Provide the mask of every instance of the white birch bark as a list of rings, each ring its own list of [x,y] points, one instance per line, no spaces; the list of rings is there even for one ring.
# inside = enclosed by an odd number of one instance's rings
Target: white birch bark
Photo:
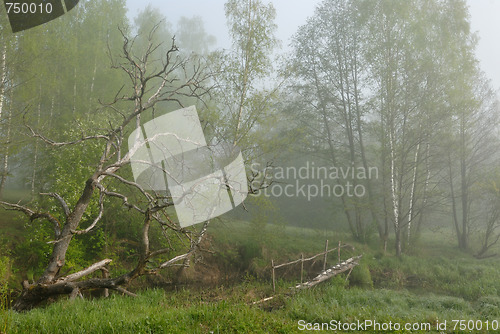
[[[2,75],[1,73],[0,92],[0,120],[2,116],[4,102],[5,98],[4,98],[6,82],[7,73],[6,69],[7,49],[7,45],[4,40],[4,45],[2,53],[2,63],[1,67]]]
[[[0,186],[0,198],[2,198],[3,192],[6,182],[8,174],[9,164],[10,147],[11,137],[12,112],[12,107],[10,107],[8,113],[7,121],[6,142],[4,156],[2,173],[1,177]]]
[[[390,172],[391,194],[392,200],[394,225],[396,237],[396,250],[398,256],[401,251],[400,229],[399,214],[399,209],[397,191],[397,173],[395,167],[395,154],[394,131],[391,124],[391,128],[389,132],[389,140],[390,156],[391,160],[390,165]],[[399,238],[397,237],[399,232]]]
[[[33,168],[31,184],[31,193],[33,197],[35,193],[35,181],[37,176],[36,173],[37,169],[38,155],[39,142],[37,139],[35,142],[34,160],[33,163]],[[37,121],[37,125],[41,124],[40,123],[41,115],[41,108],[42,90],[42,86],[40,83],[39,101],[38,106]]]
[[[410,193],[409,205],[408,220],[407,242],[408,246],[410,245],[411,231],[411,226],[413,217],[414,199],[416,187],[417,175],[417,166],[420,148],[420,143],[418,143],[417,146],[415,154],[413,170],[413,175],[411,188]]]

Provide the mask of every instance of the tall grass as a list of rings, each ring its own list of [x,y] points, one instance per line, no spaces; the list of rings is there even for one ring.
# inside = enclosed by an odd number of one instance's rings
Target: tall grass
[[[59,333],[63,334],[98,333],[269,333],[291,333],[294,329],[293,321],[280,318],[236,299],[222,300],[205,300],[197,295],[193,295],[188,291],[167,295],[163,290],[150,290],[140,294],[138,298],[115,296],[105,300],[81,300],[65,301],[54,304],[44,309],[37,309],[25,314],[11,314],[12,320],[6,333]]]
[[[4,256],[0,256],[0,333],[4,333],[10,325],[11,316],[9,311],[11,300],[11,290],[8,284],[11,268],[10,269],[11,264],[9,258]]]
[[[398,258],[390,253],[385,254],[375,245],[360,245],[343,234],[303,229],[267,226],[261,237],[249,237],[252,227],[244,222],[218,224],[211,232],[216,259],[223,262],[225,270],[230,270],[233,265],[244,275],[241,281],[230,286],[221,285],[203,290],[194,288],[171,292],[160,290],[147,290],[139,293],[139,298],[124,297],[115,295],[108,299],[64,300],[24,314],[5,311],[0,314],[0,324],[5,324],[1,331],[8,333],[293,333],[298,332],[298,321],[315,322],[371,320],[379,322],[418,323],[435,324],[439,321],[458,319],[490,321],[500,320],[500,261],[496,258],[479,261],[469,254],[458,251],[453,244],[443,242],[434,236],[424,236],[422,242],[427,246],[413,249],[411,254]],[[345,274],[309,290],[292,293],[290,289],[300,278],[300,273],[279,277],[277,284],[278,296],[270,301],[255,305],[251,303],[273,294],[269,278],[270,260],[284,261],[298,258],[301,252],[311,255],[322,251],[326,237],[333,243],[340,239],[357,247],[353,254],[363,254],[360,266],[355,268],[347,280]],[[242,273],[242,264],[248,269]],[[334,254],[331,263],[337,261]]]

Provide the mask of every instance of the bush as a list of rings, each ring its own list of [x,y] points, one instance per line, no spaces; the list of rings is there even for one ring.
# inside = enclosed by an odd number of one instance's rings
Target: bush
[[[248,241],[239,246],[238,252],[241,260],[241,266],[243,270],[248,270],[250,267],[254,259],[263,257],[262,256],[262,251],[261,247],[258,243],[251,240],[248,240]]]
[[[349,277],[349,284],[351,285],[355,285],[364,287],[369,288],[373,288],[373,282],[371,274],[369,269],[367,265],[363,263],[361,263],[353,269],[350,276]]]

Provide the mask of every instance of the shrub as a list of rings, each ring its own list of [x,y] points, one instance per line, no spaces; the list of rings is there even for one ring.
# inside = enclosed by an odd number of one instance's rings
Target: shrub
[[[368,288],[373,288],[373,282],[371,274],[369,269],[367,265],[363,263],[361,263],[353,269],[350,276],[349,277],[349,284],[352,285],[356,285]]]

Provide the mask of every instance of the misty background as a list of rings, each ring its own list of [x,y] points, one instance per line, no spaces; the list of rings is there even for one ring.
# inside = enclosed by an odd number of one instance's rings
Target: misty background
[[[157,0],[151,1],[127,0],[128,16],[131,20],[141,9],[148,5],[159,9],[169,22],[175,26],[179,18],[198,16],[202,18],[205,26],[206,32],[216,37],[217,42],[216,47],[229,49],[231,45],[224,13],[224,1],[219,0],[211,1],[201,1],[187,0],[182,2]],[[500,22],[497,17],[500,12],[500,2],[495,0],[467,0],[470,16],[471,28],[478,33],[479,39],[477,50],[477,56],[481,63],[481,67],[491,81],[494,88],[500,91],[500,44],[497,37],[500,32]],[[316,5],[322,0],[300,1],[294,1],[276,0],[270,1],[276,9],[277,37],[281,40],[283,52],[289,50],[290,39],[300,25],[304,24],[309,16],[313,16]]]

